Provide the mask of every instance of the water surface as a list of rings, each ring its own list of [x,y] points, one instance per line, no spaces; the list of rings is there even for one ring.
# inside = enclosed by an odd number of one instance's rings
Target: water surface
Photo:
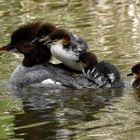
[[[37,18],[44,19],[55,24],[60,27],[65,28],[74,33],[82,37],[88,44],[91,50],[94,50],[100,60],[106,60],[117,66],[123,76],[126,83],[126,89],[118,89],[78,90],[69,89],[60,91],[48,91],[44,89],[34,89],[30,88],[25,90],[20,90],[12,91],[7,88],[6,83],[10,77],[11,73],[22,60],[22,55],[12,54],[13,53],[0,54],[0,136],[1,140],[7,139],[8,140],[12,139],[17,140],[23,139],[26,140],[56,140],[71,140],[69,139],[82,140],[139,140],[140,136],[140,90],[135,90],[130,87],[131,78],[127,78],[126,75],[130,70],[131,66],[138,62],[140,57],[140,2],[137,0],[85,0],[64,0],[60,1],[54,0],[21,0],[23,1],[13,0],[10,1],[2,0],[0,2],[0,23],[1,27],[0,36],[1,37],[0,44],[3,45],[8,43],[10,39],[10,33],[22,24]]]

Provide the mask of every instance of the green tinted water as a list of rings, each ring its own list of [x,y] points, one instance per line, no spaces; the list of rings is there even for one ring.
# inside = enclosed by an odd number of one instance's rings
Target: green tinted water
[[[18,55],[10,53],[0,54],[0,139],[8,139],[43,140],[67,139],[86,140],[139,140],[140,136],[140,91],[129,88],[130,79],[126,77],[132,65],[139,62],[140,54],[140,2],[137,0],[86,0],[64,0],[60,1],[54,0],[21,0],[23,1],[13,0],[8,1],[4,0],[0,0],[0,23],[1,27],[0,36],[1,37],[0,44],[3,45],[8,43],[10,39],[10,33],[20,25],[28,21],[38,18],[44,19],[53,23],[60,27],[65,28],[74,33],[82,37],[88,43],[91,50],[93,49],[100,60],[107,60],[116,65],[121,72],[126,82],[127,87],[123,90],[116,89],[102,90],[81,90],[83,91],[65,90],[57,93],[57,92],[50,93],[43,89],[28,89],[25,91],[9,91],[6,86],[6,83],[10,77],[11,73],[22,60],[22,55]]]

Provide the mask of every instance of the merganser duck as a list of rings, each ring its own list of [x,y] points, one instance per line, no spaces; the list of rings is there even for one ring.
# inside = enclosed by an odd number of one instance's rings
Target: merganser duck
[[[134,76],[134,81],[132,83],[132,87],[135,88],[140,88],[140,63],[138,63],[132,67],[131,71],[132,72],[126,75],[129,76]]]
[[[48,90],[61,89],[68,87],[75,89],[90,88],[95,88],[96,86],[93,82],[89,81],[83,77],[82,76],[82,75],[78,77],[73,76],[73,74],[65,69],[59,65],[49,63],[48,61],[44,63],[42,60],[43,59],[42,52],[43,54],[42,49],[38,49],[38,47],[34,47],[34,49],[30,52],[31,51],[26,51],[26,54],[23,59],[22,64],[22,65],[17,66],[17,67],[11,75],[9,82],[10,89],[11,88],[22,88],[30,86],[33,87],[44,87],[48,89]],[[45,60],[49,59],[50,57],[51,56],[46,53],[51,53],[47,51],[45,54]],[[34,65],[34,64],[39,62],[40,60],[41,64],[38,64]],[[19,52],[23,54],[25,53],[25,52],[21,51]],[[7,51],[10,51],[11,49],[10,47],[10,50],[7,49]],[[25,58],[29,55],[28,59]],[[6,48],[4,45],[4,49]],[[25,48],[27,47],[25,46],[24,46]],[[32,54],[29,53],[33,52],[32,53]],[[33,66],[30,65],[33,64]],[[37,59],[36,57],[37,55]]]
[[[29,67],[33,66],[37,64],[41,64],[47,62],[51,59],[51,54],[50,49],[43,44],[44,43],[34,44],[30,42],[35,38],[39,36],[48,35],[53,32],[56,28],[55,25],[51,24],[52,23],[48,23],[37,21],[33,21],[35,22],[28,23],[21,26],[16,30],[13,32],[11,36],[11,40],[9,44],[0,48],[0,51],[7,50],[5,51],[15,50],[15,48],[18,52],[23,54],[24,56],[23,63],[22,61],[23,66]]]
[[[87,78],[92,81],[99,87],[123,87],[124,85],[124,84],[121,77],[119,72],[115,66],[105,61],[98,62],[97,58],[95,54],[90,52],[86,52],[88,53],[81,54],[79,58],[80,62],[84,63],[83,64],[83,75]]]
[[[78,77],[73,76],[73,74],[65,69],[60,65],[56,65],[49,63],[49,61],[51,57],[51,53],[49,48],[44,45],[45,44],[39,42],[39,44],[33,44],[32,41],[39,33],[40,36],[40,33],[44,34],[43,32],[44,30],[42,29],[46,28],[46,36],[48,32],[48,29],[47,31],[48,26],[52,28],[52,29],[49,33],[56,29],[53,25],[46,23],[45,24],[38,22],[34,22],[32,23],[23,25],[15,31],[13,33],[11,36],[11,42],[7,45],[0,48],[0,51],[10,51],[16,49],[17,49],[19,53],[23,54],[24,56],[22,63],[22,65],[20,65],[16,68],[12,74],[10,79],[9,82],[10,85],[19,88],[29,86],[34,84],[41,85],[47,82],[44,82],[44,80],[48,82],[48,81],[52,80],[54,82],[49,82],[50,86],[50,83],[54,83],[55,87],[54,86],[48,87],[48,88],[65,86],[70,87],[77,89],[86,88],[92,87],[93,88],[97,86],[92,82],[83,77],[82,75]]]
[[[14,32],[13,33],[11,37],[11,42],[7,45],[1,48],[0,47],[0,51],[6,50],[9,51],[15,49],[17,49],[20,53],[24,55],[23,61],[21,66],[18,66],[12,74],[10,79],[10,83],[15,86],[18,87],[24,87],[33,84],[39,83],[47,79],[50,79],[54,81],[54,82],[58,82],[65,86],[66,86],[78,89],[85,88],[96,88],[98,87],[97,83],[93,82],[94,81],[89,80],[81,75],[76,77],[74,76],[68,71],[56,65],[49,63],[49,61],[51,57],[51,53],[49,48],[44,43],[40,42],[37,44],[32,43],[32,42],[35,38],[41,29],[43,31],[42,23],[34,22],[36,23],[31,23],[30,26],[28,24],[21,27]],[[56,33],[54,32],[56,29],[53,25],[49,24],[52,27],[52,30],[48,33],[50,34],[55,33],[54,35],[56,35]],[[67,44],[66,48],[71,48],[71,45]],[[61,46],[65,47],[65,44],[61,42]],[[73,38],[72,37],[76,39],[77,38],[72,35],[69,37]],[[64,41],[64,39],[62,39],[58,38],[58,40]],[[48,25],[48,24],[46,25],[44,25],[44,26],[48,28]],[[71,43],[73,42],[70,39]],[[81,52],[77,55],[81,54]],[[76,60],[77,62],[77,57]]]
[[[77,36],[71,33],[64,29],[57,29],[48,36],[46,36],[40,39],[39,42],[43,42],[45,45],[49,46],[50,43],[50,48],[52,56],[53,56],[59,60],[65,65],[70,68],[77,71],[82,71],[82,67],[81,63],[77,62],[79,61],[79,55],[88,51],[88,46],[84,40]]]
[[[67,87],[74,89],[93,88],[94,90],[97,86],[91,81],[90,81],[82,75],[78,76],[75,76],[70,72],[55,65],[51,63],[43,63],[45,64],[40,64],[30,67],[24,67],[23,65],[19,65],[14,71],[11,75],[9,82],[10,89],[11,88],[21,88],[32,87],[36,88],[44,87],[48,89],[63,89]]]
[[[49,90],[58,89],[62,89],[66,87],[69,87],[74,89],[91,88],[95,88],[96,86],[93,82],[89,81],[86,79],[81,75],[77,77],[73,76],[73,74],[65,69],[59,65],[52,64],[48,62],[45,63],[37,64],[29,67],[29,65],[21,65],[17,66],[17,67],[11,75],[9,82],[10,89],[11,88],[22,88],[30,86],[33,87],[44,87],[48,89]],[[33,61],[32,64],[33,64],[37,61],[35,56],[37,55],[38,57],[37,59],[42,61],[42,49],[37,49],[39,48],[35,47],[32,52],[32,55],[30,55],[30,51],[26,51],[26,54],[24,56],[22,64],[30,64],[31,60]],[[25,59],[27,54],[28,57],[29,55],[29,59],[27,59],[26,58],[26,63],[24,63],[24,62]],[[47,58],[48,59],[50,58],[48,54]],[[20,51],[20,53],[25,53],[21,51]],[[25,45],[24,47],[26,47]],[[9,51],[8,49],[7,51]],[[4,48],[5,50],[5,47]],[[10,49],[11,51],[11,48]]]

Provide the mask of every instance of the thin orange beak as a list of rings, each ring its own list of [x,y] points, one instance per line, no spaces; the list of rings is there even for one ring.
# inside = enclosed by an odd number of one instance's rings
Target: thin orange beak
[[[8,44],[9,45],[4,46],[0,48],[0,51],[9,51],[13,49],[14,49],[14,47]]]

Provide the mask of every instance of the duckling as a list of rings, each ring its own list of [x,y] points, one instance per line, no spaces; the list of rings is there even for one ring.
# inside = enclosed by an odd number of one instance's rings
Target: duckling
[[[88,53],[81,54],[79,58],[79,60],[83,65],[83,75],[90,80],[94,82],[97,86],[98,87],[124,87],[124,84],[121,77],[119,72],[115,66],[105,61],[102,61],[98,62],[98,60],[95,54],[90,52],[86,52]]]
[[[135,88],[140,88],[140,63],[138,63],[132,67],[131,71],[132,72],[126,75],[129,76],[134,76],[134,81],[132,83],[132,87]]]
[[[72,69],[78,71],[82,71],[82,66],[80,62],[79,64],[79,55],[88,51],[89,50],[88,46],[84,40],[77,36],[71,33],[64,29],[56,29],[56,30],[49,35],[50,36],[46,36],[42,38],[41,38],[39,42],[44,42],[45,45],[50,46],[50,48],[52,56],[53,56],[59,60],[62,61],[63,64]]]

